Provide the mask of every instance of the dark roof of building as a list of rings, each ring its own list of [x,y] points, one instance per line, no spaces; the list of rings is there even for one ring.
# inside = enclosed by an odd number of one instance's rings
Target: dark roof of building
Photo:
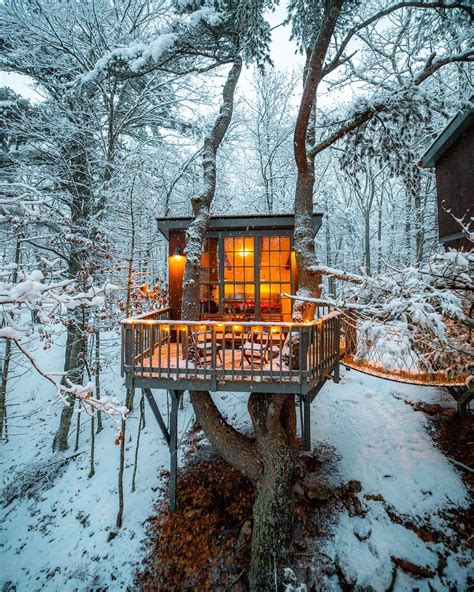
[[[248,215],[213,215],[210,220],[209,231],[238,230],[258,230],[281,229],[290,229],[294,228],[294,214],[250,214]],[[194,218],[190,216],[188,217],[157,217],[158,228],[165,238],[168,239],[170,230],[186,230]],[[314,212],[313,217],[315,224],[315,232],[319,229],[324,212]]]
[[[445,152],[463,133],[467,129],[474,123],[474,97],[471,97],[470,101],[466,108],[457,114],[448,124],[432,143],[422,157],[420,161],[419,166],[423,168],[432,168],[438,160]]]

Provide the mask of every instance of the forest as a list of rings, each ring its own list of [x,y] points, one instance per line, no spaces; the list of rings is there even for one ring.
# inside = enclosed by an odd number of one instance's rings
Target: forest
[[[473,417],[469,405],[474,393],[472,208],[473,204],[473,5],[467,0],[6,0],[0,3],[0,477],[0,591],[67,590],[340,591],[468,590],[474,583],[472,560]]]

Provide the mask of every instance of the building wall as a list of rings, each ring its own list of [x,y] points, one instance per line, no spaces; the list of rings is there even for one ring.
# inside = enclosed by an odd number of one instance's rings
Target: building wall
[[[184,252],[185,244],[185,231],[181,230],[171,230],[169,236],[169,257],[168,266],[169,294],[170,318],[176,320],[181,319],[182,295],[182,285],[185,262]],[[175,256],[175,251],[178,247],[181,252],[181,256]]]
[[[460,247],[471,248],[472,244],[466,239],[444,240],[449,236],[459,234],[463,229],[445,209],[450,209],[456,218],[462,218],[467,212],[471,211],[471,217],[473,212],[474,198],[474,125],[471,125],[461,136],[442,156],[436,163],[436,173],[438,204],[439,236],[440,242],[445,243],[447,247],[460,248]]]

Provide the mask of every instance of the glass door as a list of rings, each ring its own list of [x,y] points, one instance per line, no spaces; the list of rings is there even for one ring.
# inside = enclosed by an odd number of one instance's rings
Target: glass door
[[[249,320],[255,318],[256,305],[255,300],[256,291],[255,286],[255,240],[253,236],[236,236],[234,237],[225,237],[223,247],[223,312],[234,319]]]
[[[259,269],[260,275],[259,279],[260,301],[260,320],[265,321],[291,321],[291,299],[282,297],[282,293],[291,293],[292,280],[291,273],[291,245],[289,236],[268,236],[260,238],[260,262]]]

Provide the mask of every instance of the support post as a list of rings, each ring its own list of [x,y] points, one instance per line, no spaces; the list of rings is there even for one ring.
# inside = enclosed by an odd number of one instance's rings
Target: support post
[[[142,391],[146,398],[149,404],[155,418],[165,439],[168,446],[170,446],[170,435],[167,429],[166,425],[160,412],[158,406],[150,389],[144,388]]]
[[[311,405],[317,395],[325,384],[326,380],[321,380],[307,395],[299,395],[300,403],[300,412],[302,436],[303,451],[311,451]]]
[[[178,446],[177,442],[178,422],[178,415],[179,403],[182,392],[178,391],[170,390],[171,400],[170,427],[170,438],[169,442],[170,458],[170,496],[169,507],[171,512],[174,512],[176,508],[177,498],[177,482],[178,460]]]
[[[178,454],[178,417],[179,405],[182,394],[182,391],[170,390],[171,402],[171,407],[169,421],[169,432],[151,390],[147,388],[142,389],[151,409],[169,448],[170,454],[170,479],[169,502],[169,508],[172,513],[176,509],[177,491]]]
[[[303,450],[307,451],[311,451],[311,401],[308,396],[305,396],[302,401],[303,405],[303,427],[302,425],[303,433]]]
[[[336,384],[340,382],[340,363],[341,362],[337,361],[334,367],[333,375],[334,383],[336,383]]]

